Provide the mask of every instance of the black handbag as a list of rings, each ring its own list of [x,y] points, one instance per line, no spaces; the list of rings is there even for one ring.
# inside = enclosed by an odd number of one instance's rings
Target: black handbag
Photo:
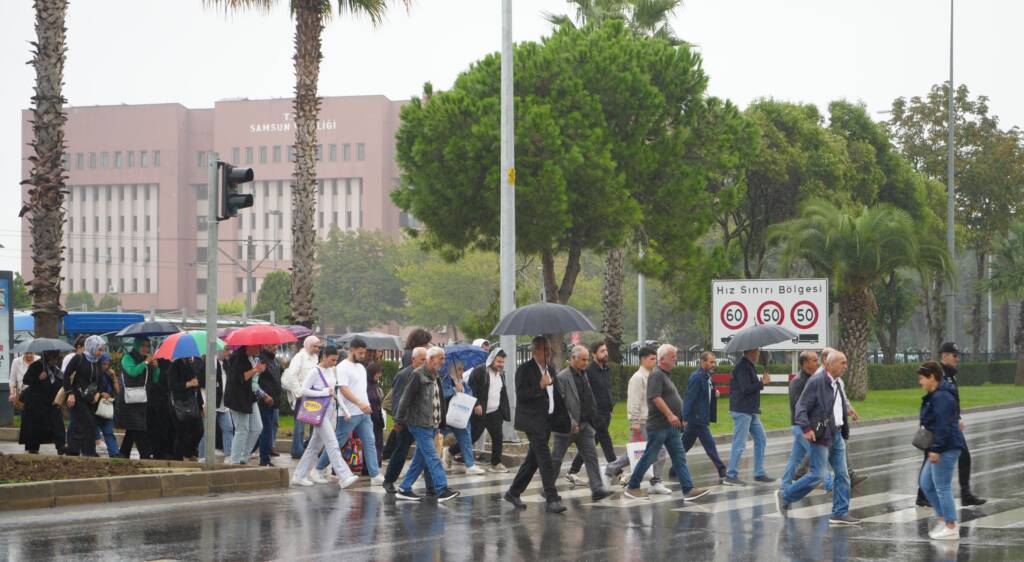
[[[198,401],[197,393],[193,392],[188,398],[183,401],[176,399],[173,392],[171,394],[171,402],[175,415],[179,421],[187,421],[201,419],[201,410]]]
[[[934,433],[921,425],[915,434],[912,440],[913,446],[923,451],[928,451],[932,446],[934,442]]]
[[[814,433],[815,441],[819,442],[830,437],[834,429],[834,421],[830,418],[826,418],[818,421],[812,424],[812,428]]]

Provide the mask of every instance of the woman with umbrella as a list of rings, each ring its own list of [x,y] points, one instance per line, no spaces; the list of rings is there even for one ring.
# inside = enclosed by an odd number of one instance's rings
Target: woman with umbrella
[[[24,408],[19,436],[19,443],[24,444],[26,452],[38,455],[40,444],[53,442],[59,454],[64,454],[65,434],[61,409],[53,404],[54,399],[62,385],[62,374],[60,370],[61,354],[56,350],[42,351],[42,357],[30,365],[22,380],[24,387],[21,396],[24,403]]]
[[[150,340],[138,336],[134,341],[133,349],[122,357],[121,389],[115,402],[115,425],[126,430],[120,448],[121,457],[130,458],[133,446],[137,448],[141,459],[151,458],[153,453],[148,430],[148,402],[126,403],[125,394],[127,388],[147,387],[147,401],[148,399],[148,387],[151,381],[159,376],[159,370],[156,364],[156,358],[151,353]]]
[[[100,360],[106,349],[106,343],[102,337],[94,335],[86,339],[84,353],[71,361],[65,374],[64,387],[67,396],[66,402],[75,425],[75,430],[69,435],[67,455],[97,456],[95,438],[97,430],[94,414],[99,398],[98,385],[102,375]]]
[[[168,384],[171,402],[171,419],[174,429],[173,460],[194,460],[197,456],[197,446],[203,435],[203,427],[201,414],[203,405],[199,390],[200,385],[199,372],[205,366],[195,357],[174,359],[168,378]]]

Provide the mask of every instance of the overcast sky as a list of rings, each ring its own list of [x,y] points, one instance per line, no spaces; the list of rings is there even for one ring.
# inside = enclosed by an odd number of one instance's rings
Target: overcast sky
[[[760,96],[822,105],[838,98],[863,101],[873,113],[887,109],[895,97],[921,95],[948,78],[949,4],[947,0],[862,0],[855,2],[812,0],[687,0],[673,20],[678,35],[699,47],[710,82],[709,91],[743,106]],[[178,102],[188,107],[210,107],[217,99],[288,97],[293,93],[293,25],[284,7],[269,14],[231,14],[205,7],[202,0],[80,0],[70,3],[65,95],[71,105]],[[381,94],[403,100],[420,92],[424,81],[444,90],[473,61],[500,48],[500,0],[415,0],[410,12],[394,7],[385,23],[374,30],[367,21],[344,16],[327,24],[319,89],[322,95]],[[1024,126],[1024,76],[1021,72],[1020,24],[1024,21],[1024,2],[1004,0],[974,0],[957,3],[956,81],[990,97],[991,109],[1005,126]],[[28,62],[34,33],[31,0],[4,0],[4,16],[0,21],[0,132],[0,174],[9,198],[19,192],[21,169],[20,111],[29,106],[34,77]],[[563,12],[568,8],[561,0],[513,0],[515,40],[537,40],[551,30],[542,17],[544,11]],[[21,243],[17,204],[10,203],[0,215],[0,268],[18,270]]]

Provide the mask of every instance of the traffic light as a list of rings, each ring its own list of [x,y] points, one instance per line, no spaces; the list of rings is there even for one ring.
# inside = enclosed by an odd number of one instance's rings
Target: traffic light
[[[253,195],[240,193],[238,189],[240,185],[254,180],[254,174],[251,168],[236,167],[228,163],[221,162],[221,212],[220,221],[237,216],[239,209],[252,207],[254,203]]]

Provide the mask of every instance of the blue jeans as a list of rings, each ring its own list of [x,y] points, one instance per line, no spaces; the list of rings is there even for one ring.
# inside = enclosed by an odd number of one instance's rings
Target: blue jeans
[[[780,481],[780,489],[784,489],[787,486],[792,483],[794,475],[804,459],[810,452],[811,443],[805,438],[801,427],[795,425],[791,427],[791,432],[793,436],[793,444],[791,452],[782,477]],[[825,490],[829,492],[833,491],[834,481],[832,473],[828,472],[825,477],[824,482]]]
[[[940,459],[938,463],[925,462],[919,477],[919,485],[934,509],[937,517],[941,518],[948,523],[957,521],[957,511],[952,490],[952,478],[961,453],[961,449],[952,449],[940,453]]]
[[[117,441],[114,435],[113,420],[103,418],[96,416],[97,433],[95,437],[104,439],[106,445],[109,457],[119,456],[119,449]]]
[[[300,421],[296,418],[294,421],[293,436],[292,440],[291,455],[294,458],[301,458],[304,452],[305,446],[305,442],[306,424]],[[301,398],[295,402],[293,411],[297,414],[301,408]]]
[[[748,435],[752,436],[754,441],[754,477],[765,476],[764,461],[766,442],[766,436],[764,428],[757,414],[747,414],[729,411],[734,423],[734,428],[727,471],[727,477],[732,478],[738,477],[739,464],[746,445]]]
[[[445,434],[451,433],[455,435],[457,443],[463,457],[465,467],[470,468],[475,464],[475,460],[473,452],[473,445],[471,437],[471,427],[468,423],[466,428],[461,429],[449,427],[445,429]]]
[[[222,438],[223,452],[226,458],[230,457],[231,453],[231,444],[233,440],[234,428],[232,420],[229,412],[218,412],[216,414],[216,421],[217,425],[220,430]],[[201,439],[198,446],[199,456],[201,457],[205,456],[205,431],[204,435]]]
[[[371,417],[365,413],[351,416],[347,421],[342,417],[338,417],[336,434],[339,446],[343,447],[351,434],[355,432],[361,441],[363,449],[363,458],[367,471],[371,477],[376,477],[380,471],[377,460],[375,439]],[[326,450],[320,456],[316,468],[321,470],[327,467],[330,463]]]
[[[274,436],[277,424],[279,410],[271,406],[259,405],[259,411],[263,427],[258,440],[260,466],[267,466],[271,464],[271,460],[270,453],[273,449],[274,443]]]
[[[400,487],[404,491],[410,491],[413,485],[424,470],[430,474],[430,478],[433,482],[435,491],[438,495],[447,488],[447,479],[441,462],[434,447],[434,437],[437,433],[437,429],[410,426],[408,428],[414,439],[416,448],[412,463]]]
[[[643,455],[636,465],[629,482],[628,487],[632,489],[639,488],[646,471],[656,459],[663,446],[666,449],[674,470],[678,478],[684,494],[694,488],[687,466],[680,430],[670,427],[666,429],[647,431],[647,444]]]
[[[834,474],[832,516],[837,517],[847,514],[849,510],[850,492],[850,483],[846,461],[845,443],[839,431],[835,430],[832,436],[832,442],[828,447],[815,444],[810,445],[810,460],[808,473],[798,480],[782,488],[782,500],[787,505],[803,498],[822,483],[830,465]]]

